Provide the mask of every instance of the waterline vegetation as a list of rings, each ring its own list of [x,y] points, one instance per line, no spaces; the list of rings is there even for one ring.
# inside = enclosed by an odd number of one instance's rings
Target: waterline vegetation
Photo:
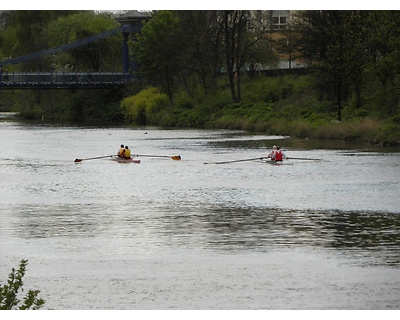
[[[400,138],[400,117],[396,116],[389,117],[380,113],[379,107],[372,103],[360,108],[350,102],[342,108],[342,120],[338,121],[336,117],[337,107],[334,102],[326,99],[320,99],[317,92],[313,87],[311,75],[287,75],[280,77],[274,77],[260,76],[255,79],[247,79],[243,81],[242,101],[238,103],[231,103],[229,95],[229,88],[222,86],[215,95],[190,97],[182,91],[176,94],[173,106],[168,104],[168,97],[154,88],[145,89],[133,97],[122,100],[123,107],[122,111],[127,121],[140,125],[153,125],[169,127],[211,128],[218,129],[237,129],[255,132],[262,132],[274,135],[283,135],[304,138],[309,138],[350,141],[364,141],[383,146],[395,146],[399,144]]]

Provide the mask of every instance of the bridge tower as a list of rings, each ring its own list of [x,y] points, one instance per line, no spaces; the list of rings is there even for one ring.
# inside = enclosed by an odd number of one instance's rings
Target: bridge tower
[[[134,57],[130,56],[128,48],[128,42],[129,38],[135,42],[136,34],[141,30],[144,21],[148,21],[151,17],[149,13],[145,12],[141,12],[134,10],[126,13],[116,18],[116,19],[123,27],[122,33],[123,35],[123,73],[129,73],[132,75],[139,70],[139,65],[135,61]]]

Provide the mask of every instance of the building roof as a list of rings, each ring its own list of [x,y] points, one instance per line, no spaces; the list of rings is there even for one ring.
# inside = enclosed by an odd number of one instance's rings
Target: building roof
[[[135,10],[131,10],[133,11],[129,11],[116,18],[117,21],[121,23],[129,23],[140,22],[145,21],[150,19],[151,17],[149,12],[142,12]]]

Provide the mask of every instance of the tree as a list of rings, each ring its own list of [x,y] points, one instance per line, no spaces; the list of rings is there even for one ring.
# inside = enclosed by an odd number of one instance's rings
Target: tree
[[[297,27],[302,31],[302,39],[299,43],[299,49],[311,62],[319,83],[324,84],[326,89],[332,92],[337,104],[337,118],[340,122],[342,118],[341,111],[343,106],[343,102],[347,97],[351,89],[356,90],[359,98],[360,93],[364,68],[366,61],[366,45],[363,13],[356,11],[308,11],[303,13],[301,18]]]
[[[18,295],[20,290],[23,291],[23,278],[25,274],[28,260],[21,260],[20,265],[18,271],[12,268],[12,272],[9,274],[9,278],[6,285],[0,286],[0,310],[13,310],[11,309],[27,310],[29,309],[36,310],[40,309],[44,305],[45,301],[37,297],[40,292],[39,290],[29,290],[27,294],[23,299],[22,305]]]
[[[179,86],[185,89],[186,93],[191,96],[196,85],[200,84],[202,89],[207,93],[215,88],[221,60],[221,33],[217,24],[215,11],[158,11],[144,26],[140,34],[136,36],[136,41],[132,43],[133,52],[141,67],[141,75],[153,85],[160,86],[163,91],[168,93],[171,101],[175,88]]]
[[[122,37],[120,33],[81,46],[56,55],[51,58],[52,62],[52,68],[59,71],[74,71],[87,70],[92,71],[113,70],[117,71],[122,69],[121,53],[122,43]],[[98,13],[90,11],[84,12],[77,12],[68,16],[59,18],[50,23],[44,33],[44,35],[48,41],[49,48],[58,46],[89,37],[114,28],[118,27],[119,23],[109,14],[105,13]]]
[[[257,22],[252,11],[233,10],[235,11],[221,11],[219,20],[223,27],[223,37],[225,63],[233,102],[239,102],[241,99],[241,83],[242,71],[250,65],[257,63],[270,62],[276,59],[270,46],[270,41],[266,35],[267,26]]]
[[[53,11],[49,10],[27,11],[5,11],[0,16],[0,42],[4,57],[16,57],[40,51],[78,40],[118,27],[118,23],[111,14],[91,11]],[[121,55],[122,39],[120,33],[79,47],[74,49],[51,56],[47,56],[32,60],[18,66],[21,71],[38,70],[53,71],[72,71],[87,70],[96,71],[113,69],[122,70]]]
[[[399,114],[400,106],[400,40],[398,35],[400,31],[400,15],[399,11],[393,11],[373,11],[369,13],[367,21],[369,28],[368,49],[370,61],[368,68],[369,73],[377,79],[381,85],[382,89],[380,94],[382,98],[380,103],[386,116],[391,116]]]
[[[48,48],[47,37],[43,36],[43,34],[50,22],[55,20],[60,17],[67,16],[73,13],[75,11],[51,10],[14,10],[10,11],[3,11],[1,15],[2,25],[2,32],[9,35],[12,34],[12,38],[8,37],[4,53],[7,57],[15,57],[22,56],[26,54],[40,51]],[[45,70],[47,66],[47,59],[37,59],[23,63],[20,67],[21,70]]]
[[[222,56],[222,30],[221,26],[218,22],[218,11],[197,10],[195,11],[176,11],[180,23],[181,29],[185,32],[181,32],[185,38],[183,50],[185,51],[185,59],[181,67],[189,72],[190,77],[196,77],[195,84],[199,83],[206,94],[213,91],[216,87],[217,78],[223,61]],[[188,95],[192,94],[190,86],[186,86]]]
[[[269,40],[266,36],[265,28],[262,24],[256,23],[251,11],[159,11],[151,20],[146,23],[133,46],[133,51],[141,66],[141,73],[155,85],[161,85],[162,89],[167,92],[171,99],[174,86],[180,85],[185,88],[187,93],[191,95],[192,83],[199,83],[206,94],[214,89],[222,66],[226,67],[232,95],[232,99],[236,102],[241,100],[241,72],[249,65],[270,60],[273,56]]]
[[[172,104],[174,85],[179,74],[182,57],[184,54],[184,38],[179,27],[179,18],[170,11],[161,11],[154,14],[151,20],[145,23],[141,31],[136,37],[136,41],[131,43],[134,56],[136,57],[141,67],[140,74],[153,85],[160,86],[163,91],[167,93]]]

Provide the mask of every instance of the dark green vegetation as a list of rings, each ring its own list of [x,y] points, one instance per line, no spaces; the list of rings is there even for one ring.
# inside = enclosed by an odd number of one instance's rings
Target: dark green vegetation
[[[16,57],[50,48],[88,37],[119,26],[119,24],[111,14],[90,12],[90,11],[50,11],[3,11],[0,17],[0,60],[5,60],[6,57]],[[119,105],[124,93],[111,88],[110,90],[83,91],[75,90],[47,90],[1,91],[0,96],[0,111],[18,111],[23,118],[52,119],[78,121],[90,120],[119,121],[123,120]],[[2,68],[8,68],[8,72],[19,71],[23,72],[32,70],[66,72],[89,71],[122,71],[121,54],[122,35],[115,35],[99,41],[87,44],[69,51],[36,59],[16,65],[8,65]]]
[[[324,99],[320,100],[317,91],[314,87],[311,75],[304,76],[288,75],[280,77],[269,77],[260,75],[255,79],[248,79],[243,82],[242,102],[232,104],[228,85],[221,89],[213,96],[190,98],[183,91],[176,94],[174,106],[169,106],[167,95],[159,93],[155,88],[145,89],[135,96],[122,100],[123,111],[131,121],[169,127],[218,128],[239,129],[257,132],[264,132],[275,135],[287,135],[303,138],[334,139],[350,141],[365,141],[386,146],[397,145],[400,138],[399,116],[382,115],[381,107],[373,103],[365,104],[363,108],[359,108],[350,103],[342,108],[343,121],[336,121],[337,106],[334,102]],[[131,106],[130,112],[126,111],[126,104]]]
[[[231,128],[293,136],[373,142],[382,145],[398,145],[400,140],[400,37],[400,13],[396,11],[307,11],[294,13],[288,29],[271,33],[267,22],[269,11],[158,11],[130,44],[131,52],[141,67],[141,80],[124,89],[76,91],[26,91],[0,94],[0,110],[20,111],[23,117],[80,121],[97,120],[116,122],[129,122],[139,125],[210,128]],[[111,14],[73,11],[39,12],[11,11],[2,15],[0,30],[0,57],[21,55],[89,36],[115,27],[117,23]],[[122,37],[118,35],[87,45],[78,49],[9,68],[18,71],[32,69],[51,71],[105,70],[120,71],[122,67],[121,55]],[[280,57],[306,63],[307,69],[300,75],[292,70],[286,74],[266,74],[255,67],[276,65]]]
[[[39,290],[29,290],[21,302],[18,296],[20,294],[18,293],[23,291],[23,278],[25,274],[28,260],[21,260],[20,265],[18,270],[13,269],[9,276],[7,283],[0,287],[0,310],[11,310],[15,309],[22,310],[39,310],[45,303],[44,299],[36,298],[40,292]]]

